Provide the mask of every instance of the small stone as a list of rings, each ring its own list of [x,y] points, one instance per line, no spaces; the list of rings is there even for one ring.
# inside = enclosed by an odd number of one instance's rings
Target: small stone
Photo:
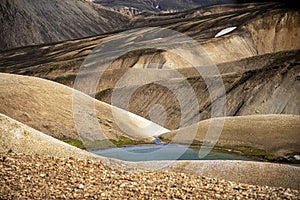
[[[101,193],[101,196],[104,197],[107,195],[105,193]]]
[[[79,189],[83,189],[84,187],[83,183],[82,185],[81,183],[78,187]]]

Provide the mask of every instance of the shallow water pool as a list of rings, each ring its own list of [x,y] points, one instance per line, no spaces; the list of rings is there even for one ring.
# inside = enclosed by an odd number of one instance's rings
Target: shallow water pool
[[[254,161],[251,158],[240,155],[233,153],[215,150],[210,151],[205,157],[199,157],[199,152],[200,148],[191,148],[180,145],[170,144],[168,145],[150,145],[134,146],[118,148],[113,148],[102,150],[95,150],[91,152],[101,156],[120,159],[126,161],[142,161],[165,160],[248,160]]]

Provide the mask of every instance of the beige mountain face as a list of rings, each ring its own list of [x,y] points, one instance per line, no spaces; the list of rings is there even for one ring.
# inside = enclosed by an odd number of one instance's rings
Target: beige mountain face
[[[70,138],[78,140],[96,141],[112,139],[117,140],[119,136],[123,136],[136,139],[145,139],[153,135],[168,131],[160,126],[140,117],[96,100],[71,88],[49,81],[37,78],[7,74],[1,74],[0,79],[0,96],[1,102],[0,113],[6,115],[50,136],[61,139],[66,139]]]

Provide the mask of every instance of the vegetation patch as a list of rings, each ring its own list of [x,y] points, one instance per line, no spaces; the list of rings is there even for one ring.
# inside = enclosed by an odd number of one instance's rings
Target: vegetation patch
[[[76,147],[82,149],[86,149],[85,146],[82,141],[74,139],[68,138],[66,139],[64,139],[60,140],[68,144]]]
[[[295,159],[294,155],[300,155],[298,154],[292,153],[287,155],[284,157],[279,157],[266,152],[265,150],[250,148],[252,147],[240,146],[235,147],[233,146],[223,146],[219,148],[221,148],[226,150],[230,150],[230,151],[239,153],[245,156],[250,157],[256,158],[263,161],[281,163],[300,164],[300,161]]]
[[[84,150],[97,150],[110,148],[127,146],[131,146],[143,144],[149,144],[149,142],[142,140],[134,140],[130,138],[124,136],[120,136],[117,140],[109,139],[106,140],[84,141],[68,138],[66,139],[62,139],[60,140],[68,144]]]
[[[281,57],[285,56],[285,52],[283,51],[279,52],[273,54],[275,55],[272,55],[272,59],[276,59],[274,60],[278,59],[283,58]]]
[[[276,159],[275,155],[269,154],[264,150],[258,149],[254,149],[250,147],[247,147],[241,146],[239,147],[235,147],[232,149],[238,151],[247,156],[254,157],[262,158],[269,161],[275,161]]]
[[[113,90],[112,88],[108,88],[108,89],[103,90],[97,93],[95,96],[96,99],[101,100],[105,97],[110,97],[111,94]]]
[[[136,50],[130,51],[126,53],[120,57],[121,59],[134,57],[143,55],[147,55],[151,54],[149,55],[156,53],[160,53],[164,52],[164,50],[152,48],[140,48],[142,49],[138,49]]]
[[[130,146],[142,144],[147,144],[147,142],[143,140],[134,140],[130,138],[123,136],[121,136],[117,139],[119,140],[110,140],[112,143],[118,147],[126,146]]]
[[[61,84],[66,85],[73,83],[74,83],[74,82],[76,78],[76,74],[66,74],[59,76],[53,79],[53,81],[57,82]]]

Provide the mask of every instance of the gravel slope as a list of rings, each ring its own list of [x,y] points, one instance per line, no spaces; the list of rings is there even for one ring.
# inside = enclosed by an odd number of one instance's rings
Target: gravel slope
[[[96,161],[81,160],[77,160],[73,158],[65,159],[46,156],[31,156],[11,154],[0,156],[0,198],[7,199],[53,199],[64,198],[71,199],[131,199],[299,199],[299,191],[289,189],[270,187],[264,187],[242,184],[237,184],[232,182],[171,172],[152,172],[148,171],[140,172],[125,172],[112,170],[101,163]]]

